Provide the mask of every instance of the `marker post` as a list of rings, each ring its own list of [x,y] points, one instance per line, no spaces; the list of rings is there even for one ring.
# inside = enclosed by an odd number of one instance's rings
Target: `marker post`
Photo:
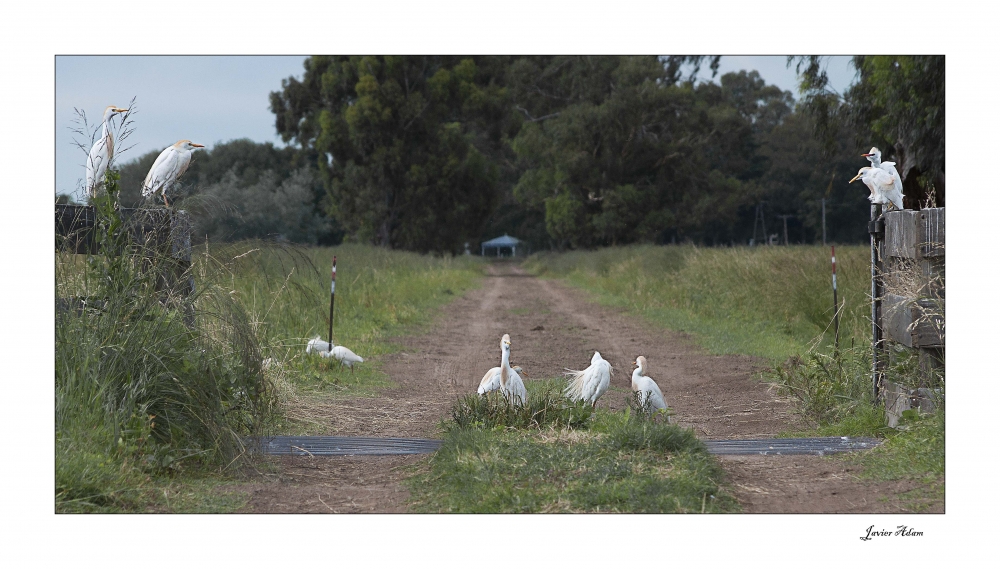
[[[835,351],[839,350],[839,316],[837,292],[836,258],[835,255],[835,247],[831,244],[832,281],[833,289],[834,308],[835,312],[834,316],[835,332]]]
[[[336,256],[334,256],[332,264],[331,283],[330,308],[329,319],[329,336],[328,334],[329,342],[329,352],[332,352],[333,344],[332,332],[333,326],[334,303],[335,293],[336,269]]]

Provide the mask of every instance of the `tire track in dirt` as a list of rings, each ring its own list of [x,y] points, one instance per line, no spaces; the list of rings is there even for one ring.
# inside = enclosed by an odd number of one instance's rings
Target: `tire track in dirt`
[[[485,371],[500,364],[499,338],[506,332],[512,337],[512,362],[523,367],[531,380],[560,377],[566,368],[586,368],[594,351],[600,351],[615,369],[610,389],[597,406],[620,411],[630,393],[631,363],[637,355],[647,356],[651,375],[659,384],[680,425],[694,429],[701,438],[762,438],[803,427],[795,415],[793,403],[753,377],[763,364],[750,356],[708,354],[683,333],[660,329],[640,319],[590,301],[587,294],[556,281],[536,278],[509,261],[491,264],[480,288],[468,291],[441,309],[414,333],[392,340],[404,346],[404,351],[381,358],[382,368],[396,385],[374,397],[339,398],[329,401],[330,414],[314,434],[353,436],[437,437],[439,421],[446,419],[457,397],[474,392]],[[411,466],[427,459],[425,455],[401,457],[281,457],[271,482],[252,484],[253,496],[245,512],[403,512],[408,494],[402,484]],[[722,457],[735,494],[746,512],[880,512],[901,511],[894,494],[917,487],[917,483],[867,484],[857,478],[856,469],[827,456],[765,457]]]

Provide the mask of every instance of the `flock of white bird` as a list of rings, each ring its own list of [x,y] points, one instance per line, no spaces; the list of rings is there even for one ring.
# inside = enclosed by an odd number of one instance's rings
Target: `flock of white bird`
[[[176,184],[178,179],[190,166],[193,151],[205,146],[186,140],[180,140],[166,148],[158,155],[146,177],[142,186],[142,197],[149,198],[158,195],[163,199],[165,205],[169,207],[166,193]],[[106,108],[103,116],[101,134],[91,148],[86,165],[86,190],[91,197],[96,197],[98,189],[103,186],[105,174],[114,154],[114,139],[109,125],[116,114],[126,112],[128,110],[111,105]]]
[[[476,392],[482,395],[497,390],[513,405],[523,405],[527,400],[527,393],[522,378],[527,376],[519,366],[510,366],[511,341],[509,335],[505,333],[501,340],[501,357],[500,366],[491,368],[482,379]],[[582,370],[566,370],[567,382],[563,395],[572,401],[584,401],[595,407],[600,397],[606,393],[610,385],[612,370],[610,363],[601,356],[600,352],[595,351],[590,366]],[[652,409],[657,412],[667,410],[667,406],[661,390],[653,379],[646,375],[647,364],[644,356],[638,356],[633,364],[637,366],[632,375],[632,390],[638,393],[640,404],[644,404],[648,401]]]
[[[869,201],[874,204],[890,204],[899,210],[903,210],[903,203],[902,182],[893,162],[881,162],[881,153],[878,148],[872,147],[870,151],[862,156],[867,158],[872,165],[868,167],[863,167],[859,170],[858,175],[851,179],[849,183],[861,179],[870,190]]]

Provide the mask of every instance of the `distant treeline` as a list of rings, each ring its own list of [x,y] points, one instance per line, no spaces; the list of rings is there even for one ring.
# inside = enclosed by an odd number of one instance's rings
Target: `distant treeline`
[[[687,240],[710,245],[747,243],[759,211],[769,233],[781,233],[781,216],[787,216],[789,241],[809,243],[821,240],[821,197],[826,199],[827,240],[858,243],[867,237],[868,189],[848,182],[867,162],[858,155],[880,144],[884,160],[893,160],[894,143],[905,148],[876,113],[893,102],[872,102],[882,84],[920,80],[922,89],[941,88],[939,124],[915,128],[940,128],[943,149],[943,57],[939,86],[919,72],[893,76],[892,63],[865,72],[866,58],[854,58],[862,81],[842,99],[829,93],[816,58],[800,58],[809,90],[799,106],[790,93],[766,84],[755,71],[724,74],[717,83],[696,83],[679,72],[684,64],[716,66],[718,58],[585,56],[401,56],[397,57],[315,56],[306,60],[303,79],[288,78],[270,98],[278,132],[290,146],[283,149],[239,139],[197,154],[184,179],[179,206],[194,212],[197,234],[216,241],[268,236],[302,243],[335,244],[345,239],[425,252],[457,252],[505,232],[528,241],[533,248],[581,248],[638,242],[661,243]],[[943,162],[921,167],[920,142],[909,144],[911,200],[937,184],[938,206],[943,202]],[[121,167],[123,203],[138,203],[141,181],[159,152],[152,152]],[[930,96],[923,105],[940,104]]]

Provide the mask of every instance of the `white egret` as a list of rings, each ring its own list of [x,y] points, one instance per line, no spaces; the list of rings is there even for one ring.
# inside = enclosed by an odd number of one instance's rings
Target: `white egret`
[[[892,176],[893,184],[895,191],[899,196],[898,200],[890,200],[899,209],[903,209],[902,202],[903,189],[902,184],[901,177],[895,167],[895,162],[881,162],[881,151],[876,147],[872,147],[870,151],[862,156],[867,158],[871,163],[873,168],[877,168],[885,171]]]
[[[862,167],[859,171],[857,176],[851,179],[849,183],[853,183],[856,180],[861,179],[872,192],[869,199],[872,203],[879,204],[883,204],[890,203],[899,210],[903,209],[902,198],[902,194],[895,186],[894,179],[898,179],[898,174],[894,175],[880,168],[868,167]]]
[[[497,366],[498,367],[491,368],[484,376],[481,381],[477,391],[478,394],[483,394],[500,389],[500,374],[501,367]],[[523,378],[528,376],[520,366],[515,365],[511,369],[523,380]]]
[[[332,357],[339,361],[342,367],[345,365],[350,368],[353,374],[353,365],[356,363],[363,363],[364,359],[349,349],[343,346],[334,346],[332,352],[319,352],[322,357]]]
[[[334,345],[331,351],[330,347],[330,343],[324,341],[318,336],[308,342],[306,350],[307,354],[315,352],[322,357],[327,358],[332,357],[340,362],[341,366],[346,365],[353,371],[353,365],[356,363],[363,363],[364,359],[349,349],[343,346]]]
[[[175,184],[177,180],[189,167],[193,151],[198,148],[203,148],[204,145],[193,143],[188,140],[180,140],[162,151],[153,164],[145,179],[142,188],[142,197],[148,197],[156,193],[160,194],[166,206],[169,206],[165,193]]]
[[[662,393],[658,386],[653,379],[645,375],[646,371],[646,360],[644,356],[638,356],[633,364],[637,366],[632,375],[632,390],[639,393],[640,404],[644,404],[648,400],[654,411],[666,410],[667,406]]]
[[[521,378],[510,365],[510,360],[511,342],[508,334],[504,334],[501,340],[501,348],[502,354],[500,370],[500,390],[503,396],[513,405],[524,405],[527,400],[527,395],[525,387]]]
[[[567,370],[568,382],[564,394],[568,399],[576,401],[585,401],[591,403],[592,407],[596,407],[596,402],[609,388],[612,371],[610,363],[603,359],[600,353],[596,351],[591,361],[591,365],[582,371]]]
[[[96,197],[97,191],[104,183],[104,176],[113,156],[114,148],[114,137],[109,127],[109,122],[113,122],[113,116],[117,113],[123,113],[128,110],[111,105],[106,108],[104,112],[100,138],[95,141],[90,151],[86,165],[86,190],[91,197]]]
[[[309,340],[306,350],[306,354],[313,352],[330,352],[330,344],[322,340],[319,335],[314,338]]]

